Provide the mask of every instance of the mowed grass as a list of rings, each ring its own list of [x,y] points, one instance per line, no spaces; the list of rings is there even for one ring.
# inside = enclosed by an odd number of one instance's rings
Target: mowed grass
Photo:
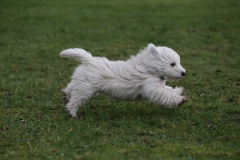
[[[1,0],[0,9],[0,159],[240,159],[240,37],[240,9],[240,2],[233,0],[204,0],[200,1],[184,0],[151,0],[147,1],[139,0],[128,1],[124,0],[99,1],[95,0],[60,0],[56,1],[34,0]],[[146,102],[126,102],[116,101],[102,95],[96,96],[77,111],[78,118],[71,118],[63,105],[61,89],[67,85],[74,69],[79,63],[72,60],[59,58],[59,52],[65,49],[74,47],[83,48],[91,52],[95,56],[105,56],[112,60],[125,59],[147,46],[148,43],[172,48],[180,54],[183,67],[188,71],[186,77],[180,81],[168,83],[168,85],[184,86],[189,100],[180,107],[169,109]]]

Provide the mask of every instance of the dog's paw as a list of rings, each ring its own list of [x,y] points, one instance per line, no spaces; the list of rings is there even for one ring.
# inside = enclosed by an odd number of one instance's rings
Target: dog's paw
[[[179,95],[183,95],[184,91],[184,87],[175,87],[175,89],[174,89],[177,94]]]
[[[64,105],[66,105],[69,101],[69,97],[70,99],[69,94],[67,94],[67,93],[63,91],[63,95]]]
[[[70,111],[70,115],[75,118],[78,116],[76,116],[77,108],[71,108],[73,109],[69,110]]]
[[[185,96],[181,96],[181,100],[179,104],[177,105],[181,105],[187,101],[187,97]]]

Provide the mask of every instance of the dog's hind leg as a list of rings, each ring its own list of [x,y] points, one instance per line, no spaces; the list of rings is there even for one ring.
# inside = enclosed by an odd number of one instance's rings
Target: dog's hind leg
[[[65,105],[69,102],[70,96],[70,92],[68,90],[64,89],[62,90],[63,94],[64,105]]]
[[[76,113],[79,107],[85,104],[88,100],[92,98],[92,97],[95,93],[93,89],[92,88],[92,87],[86,85],[86,84],[84,85],[79,85],[73,88],[73,89],[70,93],[70,95],[68,103],[66,105],[67,110],[68,110],[73,117],[76,117]]]

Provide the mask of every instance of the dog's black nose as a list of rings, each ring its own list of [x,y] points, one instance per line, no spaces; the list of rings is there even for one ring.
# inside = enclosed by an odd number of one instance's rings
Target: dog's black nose
[[[184,76],[185,76],[185,72],[182,72],[181,75]]]

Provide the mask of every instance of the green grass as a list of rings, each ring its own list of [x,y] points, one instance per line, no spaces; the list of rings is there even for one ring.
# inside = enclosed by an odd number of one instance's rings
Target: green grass
[[[147,1],[139,0],[113,0],[109,1],[87,0],[50,1],[40,0],[2,0],[0,8],[0,159],[123,159],[240,159],[240,37],[240,9],[240,2],[233,0],[204,0],[200,1],[184,0],[151,0]],[[79,110],[77,118],[71,118],[64,107],[61,90],[69,83],[72,73],[78,62],[60,58],[58,53],[65,49],[73,47],[84,48],[96,56],[105,56],[112,60],[127,59],[130,55],[135,54],[149,43],[171,47],[181,55],[181,63],[187,71],[187,76],[180,81],[168,83],[170,85],[184,86],[188,97],[189,101],[180,107],[173,109],[162,108],[151,103],[115,101],[103,95],[96,96]]]

